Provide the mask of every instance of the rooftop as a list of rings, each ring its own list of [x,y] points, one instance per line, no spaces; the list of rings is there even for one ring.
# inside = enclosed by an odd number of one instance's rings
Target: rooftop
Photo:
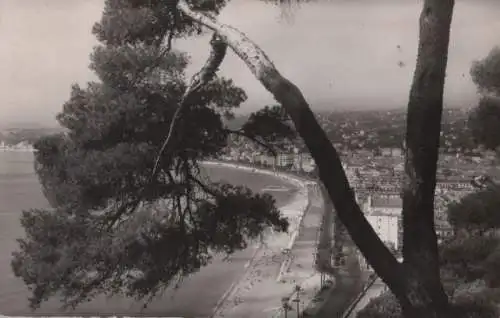
[[[397,218],[400,216],[396,213],[392,212],[392,213],[388,211],[373,211],[366,215],[371,216],[382,216],[392,218]]]
[[[398,196],[372,196],[371,205],[371,207],[382,208],[402,208],[402,199]]]

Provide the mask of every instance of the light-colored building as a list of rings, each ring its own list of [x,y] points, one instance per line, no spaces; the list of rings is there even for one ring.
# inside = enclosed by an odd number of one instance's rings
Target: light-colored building
[[[401,157],[402,155],[402,149],[400,148],[382,148],[380,149],[380,153],[382,156],[389,157]]]
[[[380,151],[381,155],[384,156],[391,156],[392,154],[392,149],[390,148],[381,148]]]
[[[286,167],[291,166],[294,164],[295,158],[295,154],[291,153],[279,153],[276,161],[277,166],[282,167]]]
[[[268,166],[273,166],[275,163],[275,157],[270,155],[264,154],[254,154],[253,158],[253,162],[255,163],[262,164]]]
[[[399,222],[399,216],[395,215],[380,213],[374,213],[366,216],[368,221],[382,241],[392,249],[397,250],[399,249],[399,230],[398,226]]]
[[[302,170],[306,172],[310,172],[313,171],[316,166],[315,162],[311,155],[308,153],[299,153],[298,157],[299,159],[299,164],[300,170]]]
[[[395,157],[402,157],[403,155],[402,149],[400,148],[392,148],[392,156]]]
[[[399,194],[372,194],[368,196],[368,197],[364,206],[364,212],[367,214],[379,213],[386,214],[401,216],[402,208],[402,200]]]
[[[471,191],[475,190],[471,182],[473,180],[469,180],[459,177],[461,178],[453,178],[449,177],[446,179],[437,180],[436,189],[437,191],[442,190],[446,191],[450,190],[461,191]]]
[[[399,195],[392,194],[388,195],[377,195],[369,194],[363,206],[363,210],[368,221],[382,241],[392,250],[398,251],[400,247],[401,229],[400,225],[401,221],[402,201]],[[360,257],[360,262],[362,266],[369,270],[371,268],[363,257]]]

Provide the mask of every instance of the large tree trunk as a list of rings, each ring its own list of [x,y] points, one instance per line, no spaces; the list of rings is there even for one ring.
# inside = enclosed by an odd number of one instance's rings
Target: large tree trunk
[[[374,269],[398,299],[404,310],[407,317],[447,317],[447,299],[441,295],[442,288],[439,279],[439,274],[434,270],[437,259],[437,253],[432,210],[423,214],[415,213],[422,205],[407,204],[416,200],[406,199],[405,209],[418,223],[410,227],[410,233],[416,234],[416,227],[420,232],[417,237],[425,235],[425,244],[420,248],[406,249],[406,253],[411,250],[421,251],[428,246],[435,246],[423,254],[424,259],[416,261],[415,266],[404,266],[399,263],[380,239],[368,222],[356,201],[337,152],[316,120],[313,113],[301,92],[295,85],[281,75],[264,52],[244,34],[231,26],[220,23],[215,18],[192,10],[184,0],[180,0],[177,6],[180,12],[217,33],[246,64],[255,76],[262,84],[288,112],[298,132],[305,142],[319,169],[319,176],[326,188],[340,219],[347,229],[354,242]],[[422,17],[422,42],[419,49],[420,55],[416,73],[417,79],[412,90],[412,101],[408,107],[412,109],[410,129],[419,129],[420,122],[414,123],[415,113],[418,120],[422,112],[413,111],[424,105],[425,114],[438,113],[439,117],[431,120],[440,124],[441,100],[434,92],[430,97],[422,96],[421,92],[426,92],[427,87],[437,86],[437,92],[442,92],[441,71],[432,69],[435,62],[438,68],[445,65],[448,40],[449,18],[452,7],[452,0],[427,0]],[[428,180],[429,176],[421,173],[421,168],[411,168],[415,163],[415,156],[420,155],[417,165],[430,166],[423,171],[427,173],[435,172],[436,156],[424,154],[411,148],[409,164],[409,171],[419,171],[415,184],[421,184],[421,180]],[[415,202],[432,202],[433,191],[428,190],[429,185],[435,184],[435,174],[424,188],[411,186],[411,194],[408,198],[420,198]],[[426,130],[426,135],[417,132],[417,139],[411,132],[408,144],[413,145],[420,138],[434,140],[439,137],[439,130]],[[432,270],[425,274],[421,269],[432,264]],[[408,262],[415,261],[415,257],[409,257]],[[437,286],[436,291],[428,289],[432,286]],[[444,63],[439,63],[445,54]],[[426,283],[421,285],[423,276]],[[419,245],[412,241],[411,246]],[[434,61],[430,67],[428,61]]]
[[[441,120],[443,105],[443,93],[448,52],[450,29],[454,4],[454,0],[426,0],[420,17],[420,27],[418,57],[409,99],[406,128],[405,163],[405,179],[403,187],[403,254],[405,267],[409,274],[412,288],[429,290],[428,299],[420,296],[413,297],[411,308],[403,308],[406,317],[422,317],[422,309],[432,306],[437,313],[448,312],[448,299],[443,289],[440,278],[437,239],[434,227],[434,199],[441,127]]]

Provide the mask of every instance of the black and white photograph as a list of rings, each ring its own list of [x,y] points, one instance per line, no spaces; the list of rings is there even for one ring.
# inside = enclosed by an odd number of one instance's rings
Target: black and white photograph
[[[500,318],[500,0],[0,0],[0,318]]]

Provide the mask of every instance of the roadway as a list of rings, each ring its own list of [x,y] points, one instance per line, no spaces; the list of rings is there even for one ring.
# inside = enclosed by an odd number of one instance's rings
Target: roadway
[[[355,299],[361,292],[366,279],[365,274],[361,272],[353,243],[349,241],[345,243],[346,251],[345,265],[334,270],[329,265],[331,261],[331,249],[333,241],[335,228],[333,224],[334,218],[333,206],[329,200],[325,202],[322,197],[311,195],[311,209],[304,218],[300,234],[292,250],[293,261],[290,267],[290,273],[283,276],[288,280],[292,279],[298,283],[308,279],[314,271],[313,258],[316,253],[316,245],[319,249],[319,255],[324,271],[334,276],[334,285],[329,289],[319,293],[321,302],[310,302],[319,292],[313,288],[308,288],[302,294],[300,308],[306,308],[307,316],[321,318],[341,317]],[[297,317],[297,312],[293,306],[286,315],[282,312],[279,317],[285,317],[292,318]],[[317,246],[317,237],[322,242]],[[316,279],[317,288],[321,280]],[[318,274],[313,275],[318,278]]]
[[[368,304],[372,299],[381,295],[386,289],[386,285],[378,278],[371,287],[366,290],[366,291],[356,304],[353,310],[352,311],[346,318],[354,318],[356,317],[358,312],[368,305]]]

